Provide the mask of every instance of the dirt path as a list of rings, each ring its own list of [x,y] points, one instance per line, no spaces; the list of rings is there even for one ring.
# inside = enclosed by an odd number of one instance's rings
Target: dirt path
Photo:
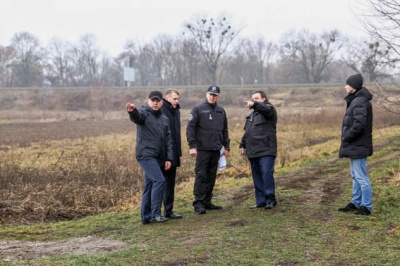
[[[349,171],[350,163],[350,159],[340,159],[337,157],[318,162],[311,166],[302,168],[282,176],[277,177],[277,185],[287,188],[296,188],[304,191],[303,195],[301,198],[303,204],[311,206],[313,205],[330,204],[336,200],[343,191],[341,184],[344,182],[351,186],[352,182]],[[384,147],[389,146],[394,147],[392,152],[378,158],[373,157],[369,157],[368,162],[368,167],[369,171],[385,162],[398,158],[398,151],[396,147],[400,147],[400,136],[395,136],[383,142],[374,144],[374,151],[377,152]],[[340,160],[344,160],[344,166],[340,166]]]
[[[2,261],[29,260],[45,256],[49,256],[57,254],[69,254],[78,255],[85,254],[106,253],[115,251],[129,247],[129,245],[121,241],[97,238],[98,237],[88,236],[90,237],[76,238],[64,241],[52,242],[9,241],[0,241],[0,258]]]

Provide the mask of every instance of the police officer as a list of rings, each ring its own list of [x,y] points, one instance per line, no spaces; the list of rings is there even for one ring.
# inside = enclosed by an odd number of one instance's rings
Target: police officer
[[[223,107],[219,106],[217,102],[220,96],[220,88],[217,86],[210,86],[207,91],[206,96],[206,101],[195,106],[192,110],[189,116],[186,133],[191,156],[196,158],[194,192],[194,199],[193,206],[196,214],[205,214],[207,210],[218,209],[222,209],[222,207],[215,205],[211,202],[213,189],[215,184],[219,158],[224,155],[228,158],[230,147],[230,141],[228,131],[228,123],[226,113]],[[225,149],[222,155],[219,153],[223,146]]]

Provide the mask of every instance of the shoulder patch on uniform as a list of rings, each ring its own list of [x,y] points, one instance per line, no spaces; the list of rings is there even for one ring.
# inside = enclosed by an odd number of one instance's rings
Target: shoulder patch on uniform
[[[188,121],[191,121],[193,118],[193,116],[190,112],[188,119]]]

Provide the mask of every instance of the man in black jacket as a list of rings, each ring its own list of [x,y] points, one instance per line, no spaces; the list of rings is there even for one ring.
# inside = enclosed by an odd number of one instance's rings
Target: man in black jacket
[[[219,209],[223,208],[213,204],[211,201],[213,194],[212,194],[216,179],[219,157],[224,156],[228,157],[230,148],[230,141],[228,131],[228,123],[226,114],[224,109],[216,103],[220,96],[220,88],[217,86],[210,86],[206,94],[206,101],[195,106],[192,110],[189,116],[186,132],[191,157],[196,157],[194,191],[194,198],[193,206],[196,214],[205,214],[206,210]],[[219,153],[223,146],[225,149],[222,155]]]
[[[136,158],[144,172],[144,187],[142,195],[141,214],[142,223],[147,224],[151,222],[164,222],[169,219],[161,216],[161,208],[164,189],[165,178],[162,171],[162,168],[166,170],[170,169],[173,158],[173,153],[170,127],[168,118],[161,112],[161,107],[163,103],[161,91],[152,91],[149,95],[148,104],[137,109],[135,105],[127,102],[126,107],[131,121],[137,125],[136,140]]]
[[[370,215],[372,208],[372,189],[367,170],[367,157],[373,155],[372,135],[373,117],[371,101],[372,97],[371,93],[363,85],[363,79],[360,73],[349,77],[346,81],[345,89],[348,94],[345,98],[347,106],[345,115],[343,119],[341,141],[341,145],[339,155],[340,158],[350,158],[350,171],[353,181],[353,189],[351,202],[344,207],[337,210],[344,212],[354,212],[358,215]]]
[[[277,114],[276,110],[272,104],[267,99],[266,94],[262,91],[256,91],[252,96],[251,101],[245,101],[246,107],[253,109],[252,113],[246,117],[246,123],[244,128],[245,132],[243,136],[239,147],[241,155],[246,155],[250,161],[255,192],[256,202],[251,208],[261,208],[272,209],[278,204],[275,195],[274,165],[277,152],[277,138],[276,134]]]
[[[166,90],[161,109],[164,114],[169,118],[172,140],[173,158],[170,169],[163,171],[165,178],[165,184],[163,201],[164,205],[164,216],[168,218],[175,219],[179,219],[183,216],[173,212],[173,208],[175,191],[175,187],[177,167],[181,166],[180,165],[180,158],[182,154],[181,147],[181,134],[180,113],[179,96],[179,92],[172,89]]]

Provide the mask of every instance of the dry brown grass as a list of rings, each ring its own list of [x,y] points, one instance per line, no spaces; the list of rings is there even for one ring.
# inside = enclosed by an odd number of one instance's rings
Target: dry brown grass
[[[142,186],[142,172],[135,158],[133,147],[135,143],[134,133],[135,127],[129,120],[122,103],[126,100],[143,99],[148,92],[140,91],[134,94],[121,93],[118,98],[108,91],[104,94],[90,92],[80,93],[53,92],[52,97],[31,92],[21,92],[21,96],[8,99],[14,104],[0,110],[0,120],[7,121],[0,125],[2,132],[0,139],[0,215],[2,224],[16,224],[71,219],[96,213],[129,210],[138,207]],[[325,89],[299,90],[290,89],[286,91],[268,90],[272,102],[277,101],[278,117],[278,132],[279,148],[277,160],[277,168],[290,167],[301,161],[337,154],[339,147],[341,124],[345,106],[338,90],[331,90],[328,95]],[[231,155],[228,161],[230,166],[223,175],[238,178],[249,177],[249,166],[246,160],[239,156],[238,147],[243,131],[244,118],[250,111],[242,106],[242,102],[250,96],[250,91],[234,90],[220,100],[228,113],[231,141]],[[178,190],[180,185],[193,180],[194,159],[188,156],[188,148],[184,139],[187,116],[193,104],[203,100],[204,91],[187,91],[181,92],[183,150],[182,165],[178,171]],[[400,123],[395,115],[383,112],[375,108],[375,135],[379,136],[379,129]],[[19,111],[17,107],[30,102],[35,109]],[[62,97],[80,102],[72,107],[73,103],[61,102]],[[54,106],[54,110],[40,110],[44,105]],[[113,104],[106,104],[106,99],[112,99]],[[66,109],[79,108],[87,108],[79,111]],[[60,103],[60,106],[49,104],[54,101]],[[319,101],[323,95],[325,100]],[[37,103],[42,103],[39,109]]]

